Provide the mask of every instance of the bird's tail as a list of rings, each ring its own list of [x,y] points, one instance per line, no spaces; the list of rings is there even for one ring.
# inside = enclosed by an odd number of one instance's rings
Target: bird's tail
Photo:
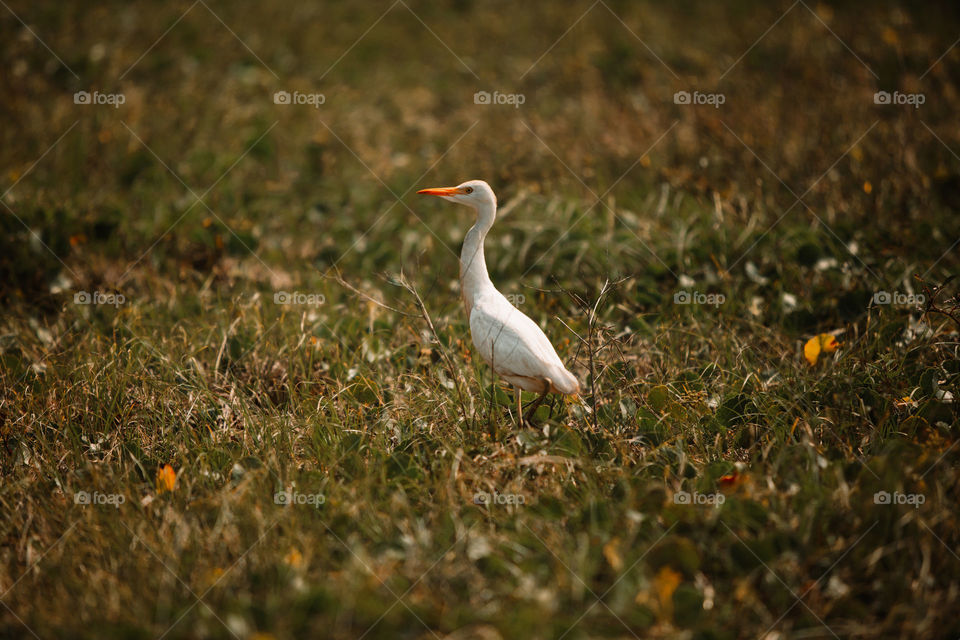
[[[560,368],[554,375],[551,380],[551,385],[556,392],[568,395],[578,395],[580,390],[579,383],[574,375],[564,368]]]

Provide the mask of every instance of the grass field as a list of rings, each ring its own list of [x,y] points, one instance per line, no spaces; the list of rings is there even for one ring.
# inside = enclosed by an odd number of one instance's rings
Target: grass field
[[[956,638],[960,633],[959,285],[960,131],[960,11],[954,3],[731,3],[416,1],[305,3],[146,2],[36,3],[8,0],[0,8],[0,195],[0,523],[0,637],[21,638],[689,638]],[[488,265],[497,287],[543,327],[584,390],[578,401],[555,398],[537,412],[537,425],[517,429],[510,394],[474,354],[456,282],[458,245],[472,221],[469,210],[415,194],[415,190],[484,178],[500,196],[500,214],[487,243]],[[821,333],[834,335],[840,346],[808,363],[803,346]]]

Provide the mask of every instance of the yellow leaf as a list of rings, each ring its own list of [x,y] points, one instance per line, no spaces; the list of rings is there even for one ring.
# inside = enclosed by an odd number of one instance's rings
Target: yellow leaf
[[[820,334],[821,343],[821,347],[824,353],[831,353],[837,351],[842,344],[837,340],[836,337],[830,334]]]
[[[804,347],[804,356],[811,366],[815,365],[818,359],[821,350],[819,338],[820,337],[816,336],[807,341]]]
[[[816,336],[807,341],[804,347],[804,356],[811,366],[816,364],[821,353],[831,353],[837,350],[841,345],[832,334],[823,333]]]
[[[653,581],[654,586],[659,600],[660,606],[665,618],[672,618],[673,608],[672,595],[683,579],[681,575],[668,566],[664,566],[657,574]]]
[[[176,482],[176,473],[171,465],[164,465],[157,471],[156,488],[157,492],[160,493],[167,491],[171,492],[174,490]]]
[[[209,569],[203,577],[204,584],[209,588],[212,588],[221,578],[224,574],[224,570],[218,566],[213,568]]]
[[[866,194],[868,194],[872,193],[873,187],[872,183],[869,181],[865,181],[863,185],[863,189]]]
[[[618,550],[619,539],[615,537],[608,542],[603,548],[603,554],[610,565],[615,571],[619,571],[623,565],[623,561]]]
[[[303,557],[301,553],[295,548],[291,548],[289,552],[284,558],[284,562],[289,566],[296,569],[302,566],[303,562]]]

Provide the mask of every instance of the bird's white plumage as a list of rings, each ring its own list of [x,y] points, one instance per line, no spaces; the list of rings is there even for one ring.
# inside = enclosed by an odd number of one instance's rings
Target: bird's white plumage
[[[477,221],[465,236],[460,262],[461,287],[474,344],[483,359],[493,368],[496,373],[519,389],[543,394],[550,393],[579,394],[579,382],[565,367],[547,337],[537,324],[511,304],[494,286],[488,275],[484,253],[484,240],[496,217],[496,196],[487,183],[481,180],[472,180],[453,187],[425,189],[418,193],[441,196],[448,200],[472,207],[477,213]]]
[[[545,334],[535,322],[516,308],[500,292],[492,291],[475,299],[469,318],[472,339],[481,356],[498,374],[509,382],[527,391],[542,393],[549,391],[567,394],[579,393],[578,383],[574,377],[565,367]]]

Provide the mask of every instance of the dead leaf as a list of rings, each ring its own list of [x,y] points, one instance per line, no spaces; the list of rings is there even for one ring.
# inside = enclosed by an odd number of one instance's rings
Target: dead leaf
[[[731,473],[724,475],[719,478],[719,483],[721,486],[728,487],[736,485],[740,479],[740,474],[735,471]]]
[[[164,465],[158,469],[156,483],[156,489],[159,494],[165,491],[173,492],[176,482],[176,473],[171,465]]]
[[[615,571],[620,571],[623,565],[623,561],[618,549],[619,543],[619,538],[615,537],[603,546],[603,553],[607,561]]]
[[[663,566],[655,577],[653,582],[659,601],[661,611],[665,619],[672,619],[673,611],[673,603],[672,596],[682,580],[681,574],[675,571],[670,566]]]
[[[833,335],[828,333],[823,333],[813,337],[807,341],[804,347],[804,356],[811,366],[816,364],[821,353],[831,353],[837,350],[841,345]]]
[[[292,568],[296,569],[300,568],[303,564],[303,557],[301,553],[296,548],[292,548],[284,558],[284,562]]]

